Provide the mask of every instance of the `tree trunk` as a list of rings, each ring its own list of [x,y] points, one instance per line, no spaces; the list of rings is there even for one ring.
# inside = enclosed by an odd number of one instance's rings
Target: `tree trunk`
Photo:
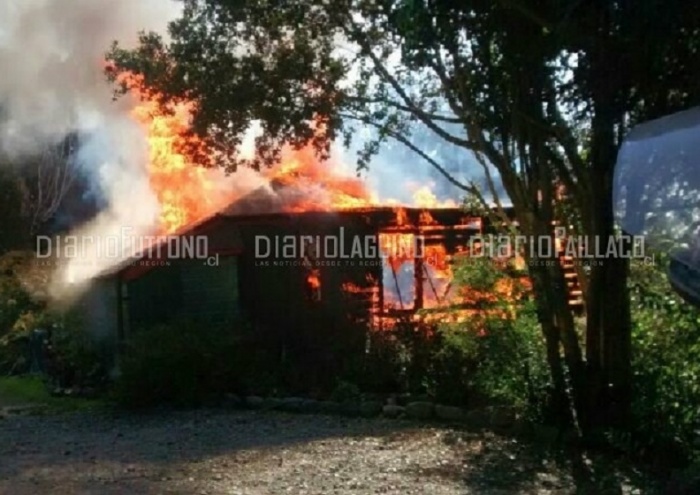
[[[586,358],[589,376],[589,391],[588,408],[594,427],[623,426],[628,419],[631,396],[631,321],[627,283],[629,262],[627,258],[616,256],[606,256],[595,261],[592,267],[586,295],[587,316],[586,327]],[[593,121],[591,155],[592,210],[589,221],[589,248],[593,248],[597,240],[601,248],[601,254],[605,254],[609,240],[615,235],[612,190],[613,174],[617,151],[614,132],[614,116],[602,111],[596,113]]]
[[[548,363],[552,377],[554,387],[552,400],[553,412],[559,416],[561,423],[586,422],[586,372],[580,344],[575,329],[573,316],[569,307],[563,270],[555,253],[550,257],[532,257],[528,259],[530,273],[533,283],[534,294],[537,302],[538,314],[546,342]],[[552,236],[551,230],[546,227],[552,223],[539,219],[532,221],[530,231],[536,237],[548,235]],[[573,404],[570,403],[566,382],[566,370],[571,380],[571,388]],[[564,352],[564,362],[561,353],[562,347]]]

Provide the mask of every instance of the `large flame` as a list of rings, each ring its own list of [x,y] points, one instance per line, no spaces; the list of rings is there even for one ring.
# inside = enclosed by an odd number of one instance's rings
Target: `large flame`
[[[193,107],[188,101],[172,105],[166,112],[160,104],[158,95],[142,93],[140,79],[129,74],[121,74],[120,80],[126,83],[138,102],[131,115],[143,128],[149,144],[149,173],[151,186],[157,196],[161,209],[160,220],[157,229],[160,233],[171,233],[217,212],[235,200],[241,194],[226,186],[236,181],[236,173],[227,178],[221,171],[196,165],[190,155],[190,150],[197,150],[201,159],[203,144],[186,132],[190,125]],[[279,164],[260,173],[266,183],[298,189],[299,194],[292,199],[288,198],[283,207],[285,211],[326,211],[377,206],[397,206],[399,202],[388,198],[382,199],[367,186],[366,182],[350,174],[340,163],[333,159],[320,161],[312,145],[298,149],[284,149]],[[458,207],[454,200],[440,201],[428,186],[420,186],[413,191],[413,207]]]
[[[173,233],[221,210],[240,197],[241,191],[230,187],[237,179],[237,173],[228,177],[217,169],[196,165],[189,153],[194,149],[201,152],[203,145],[188,132],[193,106],[186,102],[175,105],[167,112],[159,105],[157,95],[148,98],[138,90],[140,84],[130,84],[138,102],[131,115],[143,128],[148,140],[150,184],[159,201],[161,212],[156,230],[162,234]],[[457,208],[459,204],[453,200],[439,201],[428,184],[413,187],[413,204],[403,206],[397,201],[378,197],[364,181],[348,173],[347,169],[333,159],[321,162],[311,145],[298,149],[284,149],[279,164],[259,173],[261,182],[272,190],[287,189],[299,192],[285,197],[282,209],[290,212],[313,211],[330,211],[391,205],[395,210],[396,227],[411,229],[405,206],[424,208]],[[453,265],[445,245],[427,245],[419,254],[415,234],[400,232],[380,233],[380,245],[385,263],[384,278],[384,308],[411,309],[419,289],[422,293],[420,307],[424,309],[438,308],[471,301],[512,296],[513,288],[507,285],[500,287],[495,294],[480,294],[453,286]],[[318,293],[321,284],[318,271],[311,270],[307,275],[309,290]],[[420,215],[419,225],[429,226],[438,224],[427,210]],[[473,309],[452,314],[464,319],[473,314]],[[349,293],[359,292],[360,288],[349,283],[343,288]],[[139,82],[127,75],[129,82]]]
[[[163,113],[155,101],[147,101],[142,103],[133,110],[132,115],[145,128],[148,137],[149,153],[149,175],[151,186],[158,198],[161,209],[159,230],[163,232],[173,232],[208,215],[220,205],[215,202],[212,193],[216,189],[207,169],[200,166],[194,166],[184,153],[182,140],[186,125],[190,110],[187,105],[179,105],[171,116]]]

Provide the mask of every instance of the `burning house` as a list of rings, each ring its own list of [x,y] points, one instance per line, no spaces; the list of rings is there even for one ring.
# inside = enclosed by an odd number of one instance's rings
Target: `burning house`
[[[311,349],[334,345],[348,353],[364,351],[368,335],[408,319],[442,321],[448,317],[465,319],[478,310],[480,298],[508,297],[510,287],[502,287],[502,294],[484,295],[462,290],[453,282],[453,258],[470,254],[470,240],[485,229],[483,220],[464,212],[454,200],[438,201],[428,183],[413,188],[413,202],[400,202],[381,198],[334,160],[320,161],[312,146],[283,150],[278,164],[266,170],[241,169],[229,175],[218,169],[197,166],[187,150],[203,148],[197,137],[187,132],[191,107],[185,102],[165,111],[153,95],[140,94],[137,86],[131,88],[133,100],[126,119],[137,132],[116,134],[145,140],[143,147],[114,141],[115,160],[103,160],[103,140],[81,149],[81,156],[100,155],[99,169],[105,208],[74,231],[77,237],[107,239],[129,226],[136,237],[166,237],[128,256],[114,257],[91,252],[57,271],[51,293],[57,299],[73,299],[72,293],[81,292],[80,304],[90,331],[116,353],[121,344],[140,329],[184,321],[229,329],[248,324],[258,340],[281,354],[311,355]]]
[[[463,303],[452,285],[450,259],[454,254],[467,249],[470,238],[481,231],[481,221],[453,208],[430,209],[385,207],[357,208],[333,211],[301,211],[240,214],[240,202],[177,233],[139,257],[127,260],[115,273],[99,278],[85,297],[84,303],[91,328],[113,344],[122,342],[139,329],[186,320],[199,325],[213,325],[228,329],[245,318],[257,336],[267,336],[267,342],[281,351],[312,345],[320,329],[329,334],[341,335],[356,352],[362,352],[368,333],[387,327],[398,318],[414,316],[421,310],[444,311]],[[206,247],[200,252],[191,248],[188,256],[183,256],[188,244]]]
[[[278,355],[315,356],[313,366],[324,366],[317,362],[325,346],[341,346],[346,354],[362,355],[372,334],[392,327],[397,321],[418,320],[429,323],[468,318],[480,308],[484,298],[509,297],[507,286],[501,294],[477,294],[455,285],[453,279],[453,261],[460,256],[468,256],[474,240],[485,229],[484,220],[457,208],[381,206],[320,211],[280,207],[270,203],[270,196],[255,194],[170,236],[141,255],[126,261],[114,272],[99,279],[84,301],[91,328],[117,348],[133,334],[145,328],[182,322],[219,327],[224,331],[234,331],[244,321],[256,337],[256,345],[265,345]]]

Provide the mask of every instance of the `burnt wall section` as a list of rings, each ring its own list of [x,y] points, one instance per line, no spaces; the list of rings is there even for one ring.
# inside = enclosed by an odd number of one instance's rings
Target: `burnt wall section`
[[[324,389],[335,385],[329,381],[343,372],[342,368],[353,361],[360,362],[364,354],[365,342],[371,324],[369,304],[344,289],[350,285],[366,284],[368,276],[378,277],[381,267],[376,251],[371,249],[376,237],[373,230],[362,216],[340,216],[336,214],[281,216],[251,219],[232,219],[232,227],[239,230],[244,249],[240,267],[240,289],[242,310],[252,324],[255,345],[276,357],[312,388]],[[358,243],[362,245],[362,250],[357,249]]]
[[[121,299],[123,330],[123,336],[128,337],[130,333],[158,325],[166,325],[185,322],[194,324],[220,327],[225,328],[236,321],[240,314],[238,287],[238,261],[235,256],[219,257],[217,266],[212,266],[205,261],[199,260],[171,260],[135,279],[121,282]]]
[[[118,281],[114,278],[103,278],[95,281],[90,290],[84,294],[78,304],[87,331],[90,337],[104,356],[107,369],[113,370],[116,365],[115,359],[118,347]]]
[[[259,353],[261,362],[274,363],[276,369],[288,370],[288,387],[291,392],[302,386],[305,392],[334,388],[336,378],[363,365],[372,332],[389,326],[403,315],[409,316],[426,307],[431,297],[447,310],[451,306],[440,301],[448,286],[437,286],[429,265],[442,269],[454,254],[465,249],[474,234],[480,232],[481,221],[457,209],[430,210],[403,208],[375,208],[332,212],[279,213],[249,216],[220,214],[184,232],[183,236],[207,236],[209,255],[217,260],[150,260],[144,266],[135,261],[121,271],[121,334],[125,337],[139,328],[188,320],[204,325],[219,325],[237,333],[253,358]],[[428,248],[439,247],[437,259],[425,252],[413,259],[414,273],[408,282],[421,297],[419,303],[402,311],[391,307],[386,299],[385,286],[387,259],[382,250],[381,235],[420,235]]]

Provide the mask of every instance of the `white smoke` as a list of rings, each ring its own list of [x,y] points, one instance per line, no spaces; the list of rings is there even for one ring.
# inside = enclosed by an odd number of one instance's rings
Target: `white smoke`
[[[158,202],[148,186],[147,173],[147,149],[144,134],[137,124],[127,116],[133,102],[126,98],[113,101],[113,87],[106,81],[103,71],[105,53],[115,39],[124,47],[133,46],[141,29],[165,34],[168,23],[179,14],[179,5],[171,0],[4,0],[0,4],[0,145],[4,153],[15,158],[35,152],[39,147],[59,142],[72,132],[83,136],[77,155],[77,164],[92,186],[101,193],[107,206],[95,220],[81,228],[75,235],[111,236],[128,226],[138,233],[145,233],[152,229],[158,214]],[[69,271],[76,288],[113,264],[114,260],[95,258],[94,262],[65,267],[66,273],[57,273],[53,294],[60,297],[67,287],[64,283]]]
[[[39,147],[59,142],[72,132],[82,136],[75,162],[106,206],[96,218],[73,233],[76,237],[122,238],[126,227],[134,238],[151,235],[159,213],[159,203],[150,187],[147,165],[148,151],[145,133],[128,114],[135,102],[128,98],[113,99],[114,88],[106,81],[103,71],[105,53],[115,39],[126,49],[135,45],[140,30],[166,34],[168,23],[179,15],[181,4],[172,0],[1,0],[0,9],[0,151],[18,158],[35,152]],[[430,166],[414,156],[409,163],[403,155],[389,151],[381,154],[367,178],[370,186],[383,198],[390,198],[411,204],[412,185],[425,185],[429,177]],[[52,290],[55,297],[63,298],[77,294],[96,276],[118,265],[123,259],[94,256],[70,263],[57,273]],[[226,197],[243,196],[256,188],[269,188],[269,182],[262,174],[249,170],[242,170],[225,180],[223,172],[212,172]],[[347,175],[354,175],[355,154],[339,152],[337,162],[347,165]],[[244,146],[244,153],[249,154],[253,143],[249,139]],[[459,195],[459,191],[449,190],[447,196]],[[128,246],[122,246],[124,252],[131,252]]]

